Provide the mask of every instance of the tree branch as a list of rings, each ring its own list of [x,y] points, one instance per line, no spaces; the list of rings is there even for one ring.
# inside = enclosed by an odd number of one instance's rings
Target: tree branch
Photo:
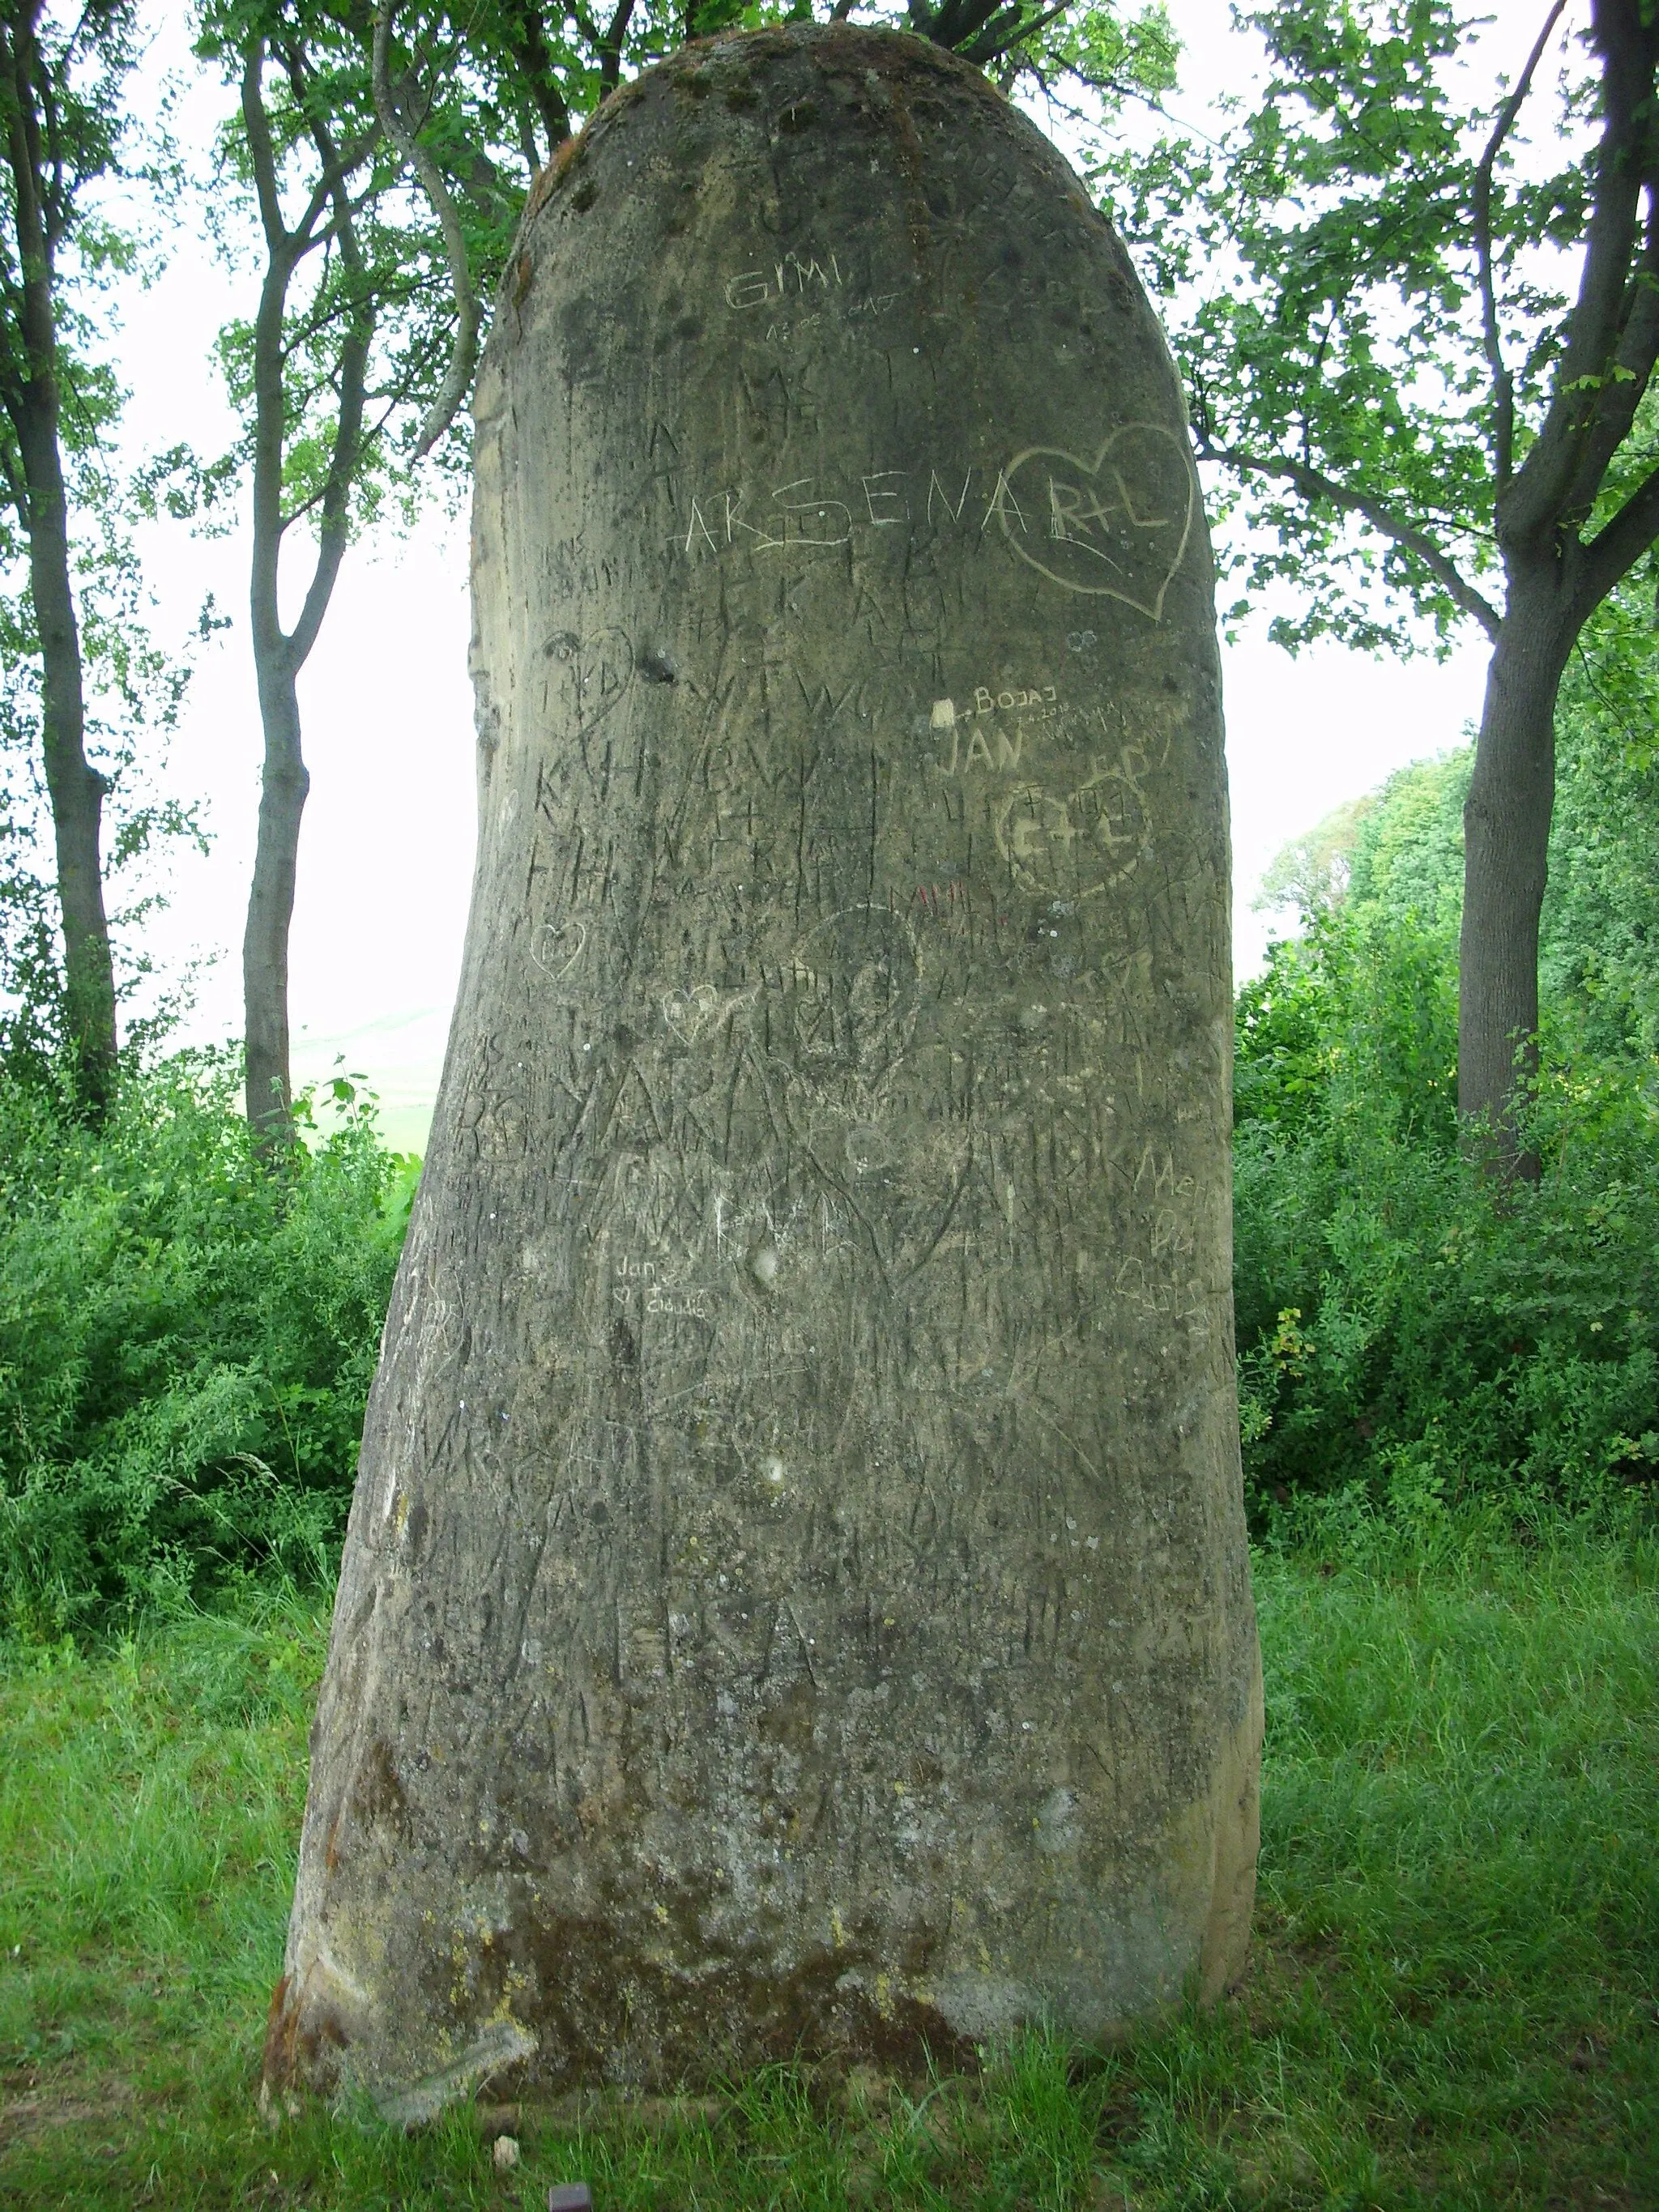
[[[404,126],[392,96],[388,64],[393,0],[377,0],[373,42],[372,79],[374,107],[382,128],[405,164],[413,168],[438,218],[457,313],[450,361],[444,380],[421,426],[415,446],[416,458],[423,457],[448,429],[470,387],[477,353],[480,314],[471,273],[465,239],[454,200],[436,163]],[[626,18],[620,6],[617,13],[625,27]]]
[[[599,46],[601,60],[600,80],[603,96],[616,89],[619,81],[623,45],[634,9],[635,0],[618,0],[611,20]]]
[[[1519,113],[1549,40],[1565,9],[1565,0],[1555,0],[1513,90],[1504,103],[1475,172],[1473,190],[1473,208],[1481,300],[1484,348],[1492,374],[1495,414],[1494,439],[1495,477],[1500,490],[1513,472],[1515,412],[1513,380],[1504,357],[1498,318],[1492,264],[1491,203],[1496,159]]]
[[[1593,510],[1611,462],[1632,428],[1659,357],[1659,198],[1650,185],[1645,247],[1631,283],[1617,351],[1597,389],[1595,411],[1582,436],[1578,463],[1563,504],[1563,520],[1576,529]]]
[[[52,297],[54,250],[40,177],[41,144],[30,83],[39,51],[33,28],[37,9],[32,5],[21,9],[13,41],[0,44],[11,82],[6,101],[7,156],[13,179],[13,220],[16,235],[21,294],[18,322],[22,358],[19,365],[25,397],[31,388],[41,388],[56,410],[56,326]]]
[[[44,119],[46,161],[52,182],[42,190],[42,203],[46,214],[47,233],[54,249],[64,240],[70,224],[69,198],[64,190],[64,159],[61,124],[52,81],[52,70],[36,40],[33,43],[39,69],[37,88],[40,112]],[[72,50],[79,30],[69,41]]]
[[[297,670],[307,658],[321,627],[345,550],[351,485],[361,460],[368,362],[375,317],[354,228],[348,215],[341,221],[338,236],[343,262],[357,290],[360,309],[348,330],[341,348],[339,408],[322,498],[316,562],[299,618],[287,641],[291,666]]]
[[[319,152],[320,166],[318,179],[301,218],[289,236],[296,260],[337,232],[343,206],[337,190],[373,154],[379,137],[379,126],[366,131],[343,152],[320,128],[310,107],[304,52],[290,40],[277,49],[300,115],[305,118]],[[337,216],[319,233],[315,227],[324,210],[331,201]]]
[[[549,140],[547,160],[550,161],[560,145],[571,135],[568,106],[552,78],[552,70],[539,8],[531,5],[520,10],[520,52],[514,56],[523,71],[527,88]],[[543,165],[538,161],[531,162],[532,173]]]
[[[1592,33],[1601,54],[1605,122],[1597,155],[1596,175],[1580,282],[1545,420],[1523,463],[1498,495],[1496,518],[1501,543],[1540,548],[1553,538],[1580,476],[1585,436],[1593,430],[1625,320],[1644,165],[1638,160],[1653,95],[1653,28],[1639,22],[1634,7],[1620,11],[1604,0],[1595,0]]]
[[[1352,489],[1315,467],[1298,460],[1271,460],[1217,446],[1201,430],[1197,441],[1200,457],[1231,468],[1243,475],[1259,475],[1285,481],[1310,505],[1322,500],[1364,518],[1371,526],[1418,559],[1428,568],[1461,611],[1475,621],[1495,642],[1503,620],[1491,603],[1464,579],[1454,562],[1423,531],[1370,495]]]
[[[1581,629],[1601,603],[1659,537],[1659,470],[1654,469],[1595,537],[1583,548],[1573,600],[1574,617]]]
[[[930,18],[925,0],[908,0],[914,27],[919,28],[930,41],[953,51],[958,50],[977,35],[1004,7],[1006,0],[944,0]]]
[[[252,393],[253,405],[250,617],[260,659],[274,662],[283,649],[278,599],[284,420],[283,332],[287,290],[296,259],[292,240],[283,222],[277,192],[276,157],[263,99],[264,40],[256,36],[245,56],[241,104],[266,246],[266,267],[253,327]]]
[[[254,177],[256,195],[269,256],[287,250],[291,240],[282,217],[277,180],[277,163],[263,98],[263,73],[265,49],[263,35],[258,35],[251,41],[245,58],[241,97],[241,107]]]
[[[980,66],[988,66],[1047,27],[1067,11],[1073,0],[1056,0],[1056,3],[1028,21],[1018,24],[1006,38],[988,46],[981,38],[963,50],[966,58]]]
[[[4,477],[7,498],[22,526],[27,530],[28,523],[27,487],[19,471],[19,462],[15,460],[9,441],[0,441],[0,474]]]

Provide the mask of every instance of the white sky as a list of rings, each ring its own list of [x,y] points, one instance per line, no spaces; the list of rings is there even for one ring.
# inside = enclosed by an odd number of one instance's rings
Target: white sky
[[[472,863],[475,828],[465,530],[434,514],[405,542],[353,548],[300,688],[313,789],[304,822],[292,951],[291,996],[297,1080],[327,1075],[340,1057],[379,1089],[392,1141],[419,1146],[436,1086],[459,964]],[[1457,744],[1479,711],[1486,656],[1474,635],[1450,663],[1370,661],[1330,647],[1291,659],[1255,632],[1223,653],[1233,819],[1237,970],[1252,972],[1273,925],[1249,905],[1266,865],[1287,840],[1403,764]],[[211,857],[180,857],[173,872],[170,910],[149,926],[150,948],[169,964],[195,954],[219,957],[202,977],[190,1040],[222,1040],[240,1030],[240,947],[258,798],[259,732],[246,621],[246,545],[240,536],[204,543],[175,525],[151,531],[144,544],[161,601],[158,636],[184,629],[209,588],[235,625],[204,659],[170,754],[169,787],[207,798]],[[219,323],[252,304],[206,249],[180,243],[163,279],[128,307],[122,352],[133,448],[151,452],[187,438],[206,456],[228,444],[232,428],[208,349]],[[1216,88],[1243,88],[1253,52],[1231,32],[1225,0],[1170,0],[1170,11],[1188,48],[1175,113],[1196,123]]]

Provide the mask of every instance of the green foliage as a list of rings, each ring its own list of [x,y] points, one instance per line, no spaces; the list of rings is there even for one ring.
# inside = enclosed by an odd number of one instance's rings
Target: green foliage
[[[135,267],[132,237],[109,222],[98,189],[127,168],[132,131],[125,106],[125,83],[137,58],[137,9],[132,0],[101,0],[78,11],[36,2],[8,9],[0,26],[0,132],[6,151],[0,161],[0,532],[15,528],[25,507],[24,465],[16,415],[29,388],[44,373],[56,379],[69,401],[59,432],[66,452],[76,458],[92,455],[119,403],[119,389],[107,363],[98,357],[100,299],[114,278]],[[58,357],[44,362],[33,356],[24,293],[44,282],[52,283]],[[29,189],[28,161],[17,159],[32,125],[42,134],[35,155],[45,191],[38,210],[20,209],[20,191]],[[20,240],[31,228],[31,211],[52,265],[27,265]]]
[[[176,726],[193,668],[190,647],[164,653],[148,629],[148,599],[131,532],[134,507],[122,485],[89,459],[75,471],[76,596],[88,757],[107,784],[103,859],[106,896],[110,906],[117,1002],[148,1001],[150,1012],[125,1023],[128,1043],[141,1049],[167,1030],[181,996],[177,978],[159,983],[141,925],[165,902],[166,866],[179,843],[207,849],[200,802],[163,795],[158,787],[167,738]],[[55,1086],[67,1053],[65,994],[51,824],[40,767],[41,664],[32,599],[26,575],[5,564],[5,529],[0,519],[0,1068],[51,1090]],[[198,627],[203,642],[220,624],[210,598]]]
[[[1605,522],[1653,466],[1653,424],[1640,404],[1652,358],[1628,319],[1649,281],[1638,224],[1630,238],[1626,302],[1604,329],[1601,296],[1572,297],[1593,208],[1604,205],[1603,245],[1612,252],[1626,167],[1650,174],[1651,150],[1597,154],[1596,127],[1642,134],[1654,59],[1650,19],[1634,9],[1601,10],[1601,37],[1620,57],[1604,73],[1572,15],[1526,87],[1486,76],[1490,15],[1451,0],[1272,0],[1238,12],[1265,48],[1266,81],[1250,108],[1237,101],[1218,140],[1166,133],[1152,153],[1106,151],[1098,165],[1115,219],[1141,253],[1189,389],[1200,455],[1217,461],[1218,513],[1248,525],[1231,543],[1243,589],[1233,613],[1267,597],[1285,645],[1332,634],[1370,651],[1409,649],[1421,635],[1403,608],[1442,645],[1467,615],[1495,629],[1498,616],[1480,587],[1498,561],[1513,487],[1545,445],[1599,456],[1564,524],[1573,539]],[[1652,538],[1646,522],[1592,587],[1596,597]],[[1575,346],[1589,370],[1564,374]]]
[[[1621,805],[1608,812],[1608,768],[1589,723],[1568,714],[1546,969],[1556,983],[1547,1008],[1545,1063],[1525,1124],[1543,1165],[1537,1184],[1496,1188],[1460,1149],[1455,1116],[1455,949],[1462,885],[1461,814],[1469,753],[1400,771],[1352,829],[1346,889],[1239,994],[1236,1081],[1235,1249],[1243,1427],[1250,1493],[1258,1516],[1299,1494],[1354,1491],[1429,1521],[1450,1501],[1486,1494],[1525,1513],[1548,1498],[1617,1510],[1659,1466],[1659,1096],[1644,1026],[1653,1010],[1653,963],[1645,937],[1659,776],[1626,763]]]
[[[106,1126],[94,1132],[60,1113],[40,1091],[0,1077],[0,1601],[14,1628],[38,1637],[95,1625],[140,1606],[206,1590],[274,1562],[295,1575],[327,1576],[349,1502],[362,1413],[411,1189],[411,1166],[380,1147],[368,1109],[345,1086],[337,1127],[277,1174],[258,1164],[234,1102],[234,1070],[223,1060],[185,1057],[127,1078]]]
[[[1559,1054],[1629,1056],[1650,1065],[1659,1054],[1659,876],[1653,861],[1659,847],[1659,654],[1656,654],[1651,605],[1638,606],[1631,592],[1610,604],[1568,671],[1557,728],[1558,787],[1540,952],[1540,982]]]
[[[1651,605],[1627,587],[1606,602],[1567,667],[1556,720],[1556,792],[1539,956],[1542,1016],[1550,1051],[1559,1064],[1589,1057],[1647,1070],[1659,1054],[1659,879],[1651,858],[1659,847],[1659,668]],[[1453,953],[1461,918],[1464,873],[1462,813],[1473,764],[1472,746],[1398,770],[1378,792],[1346,804],[1282,850],[1267,869],[1260,905],[1401,922],[1428,932]]]
[[[1161,0],[1153,0],[1133,15],[1109,5],[1084,4],[1057,10],[1027,3],[997,12],[982,33],[957,49],[988,68],[1006,91],[1027,82],[1058,112],[1076,121],[1095,125],[1128,98],[1154,102],[1176,87],[1179,45]]]
[[[1346,1017],[1339,1011],[1344,945],[1332,960],[1332,998],[1312,955],[1294,1006],[1302,1024],[1262,1086],[1270,1112],[1246,1117],[1236,1144],[1235,1245],[1242,1415],[1249,1489],[1257,1513],[1297,1492],[1357,1488],[1421,1521],[1470,1496],[1499,1496],[1522,1516],[1551,1501],[1615,1511],[1626,1488],[1651,1482],[1659,1460],[1659,1116],[1640,1085],[1616,1069],[1546,1074],[1527,1125],[1545,1163],[1539,1183],[1499,1193],[1442,1130],[1431,1097],[1413,1098],[1368,989]]]
[[[605,2212],[655,2212],[662,2206],[911,2212],[1243,2211],[1528,2212],[1538,2205],[1652,2201],[1659,2107],[1651,1994],[1659,1968],[1659,1691],[1654,1553],[1554,1527],[1531,1547],[1498,1539],[1427,1553],[1401,1534],[1368,1565],[1331,1521],[1311,1553],[1257,1556],[1268,1720],[1256,1943],[1243,1990],[1207,2014],[1184,2008],[1106,2052],[1074,2055],[1040,2033],[996,2050],[983,2076],[928,2083],[782,2066],[702,2099],[528,2104],[513,2122],[524,2163],[499,2175],[476,2107],[411,2136],[320,2108],[271,2133],[252,2108],[266,2002],[280,1970],[325,1621],[291,1600],[157,1624],[98,1656],[14,1651],[0,1674],[0,2193],[19,2212],[281,2205],[329,2212],[545,2204],[548,2184],[586,2178]]]
[[[1265,872],[1253,905],[1259,912],[1288,907],[1296,914],[1322,913],[1340,903],[1348,888],[1353,846],[1363,818],[1377,805],[1375,793],[1344,802],[1307,832],[1282,847]]]
[[[212,179],[198,180],[203,217],[228,264],[262,274],[261,311],[280,339],[260,371],[256,317],[228,322],[217,343],[218,364],[243,427],[235,450],[205,469],[181,448],[168,495],[187,511],[222,500],[264,450],[278,471],[282,532],[301,522],[325,526],[338,505],[354,530],[370,526],[385,513],[410,525],[418,501],[409,465],[421,420],[447,370],[455,310],[448,268],[433,208],[380,131],[371,91],[372,11],[304,0],[203,0],[197,11],[197,56],[224,75],[228,100]],[[404,9],[392,67],[399,99],[455,191],[474,282],[487,293],[498,280],[537,149],[501,144],[500,105],[445,9]],[[459,486],[467,447],[459,434],[440,456]],[[343,411],[345,389],[362,377],[362,421],[354,428]]]
[[[125,398],[112,362],[117,337],[112,295],[140,267],[140,240],[107,219],[110,185],[140,175],[143,135],[125,106],[126,82],[139,51],[135,9],[119,0],[73,12],[51,7],[18,11],[0,30],[0,123],[19,133],[0,172],[0,1066],[51,1085],[64,1061],[66,1009],[49,812],[42,772],[42,655],[29,568],[32,523],[40,499],[45,422],[64,475],[88,755],[106,786],[105,866],[125,902],[113,916],[118,997],[129,997],[151,971],[137,926],[159,901],[155,880],[144,866],[176,837],[201,842],[195,807],[155,795],[161,743],[175,723],[191,669],[188,651],[161,652],[148,629],[149,603],[131,526],[147,504],[112,469],[109,454]],[[26,268],[20,242],[30,226],[19,194],[36,190],[46,255]],[[29,133],[23,85],[42,132],[36,176],[17,155]],[[49,358],[37,358],[31,340],[44,321],[52,334]],[[33,16],[33,42],[19,39],[19,15]],[[15,81],[9,75],[31,53],[33,65]]]

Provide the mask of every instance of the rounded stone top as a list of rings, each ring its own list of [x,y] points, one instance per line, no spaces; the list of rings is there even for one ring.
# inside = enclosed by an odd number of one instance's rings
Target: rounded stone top
[[[520,237],[564,188],[580,193],[582,167],[609,137],[661,88],[693,106],[708,102],[739,115],[762,106],[763,85],[781,76],[817,77],[835,91],[836,107],[820,111],[805,93],[786,100],[767,118],[772,143],[804,138],[822,124],[841,122],[876,93],[891,108],[901,137],[908,138],[920,182],[920,129],[943,120],[933,104],[941,98],[981,105],[985,124],[1017,132],[1029,154],[1057,175],[1075,208],[1110,229],[1053,143],[971,64],[951,51],[906,31],[834,22],[776,25],[756,30],[725,31],[690,43],[612,91],[536,179],[528,197]]]

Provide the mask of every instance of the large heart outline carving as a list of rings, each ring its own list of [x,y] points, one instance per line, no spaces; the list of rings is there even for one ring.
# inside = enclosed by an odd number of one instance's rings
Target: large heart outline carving
[[[1103,439],[1091,463],[1065,449],[1045,446],[1029,447],[1012,458],[1002,475],[1011,497],[999,505],[1002,532],[1015,553],[1050,580],[1073,593],[1114,598],[1159,623],[1167,591],[1184,557],[1197,507],[1197,482],[1184,439],[1162,425],[1137,423],[1121,426]],[[1020,496],[1019,475],[1047,462],[1046,480]]]

